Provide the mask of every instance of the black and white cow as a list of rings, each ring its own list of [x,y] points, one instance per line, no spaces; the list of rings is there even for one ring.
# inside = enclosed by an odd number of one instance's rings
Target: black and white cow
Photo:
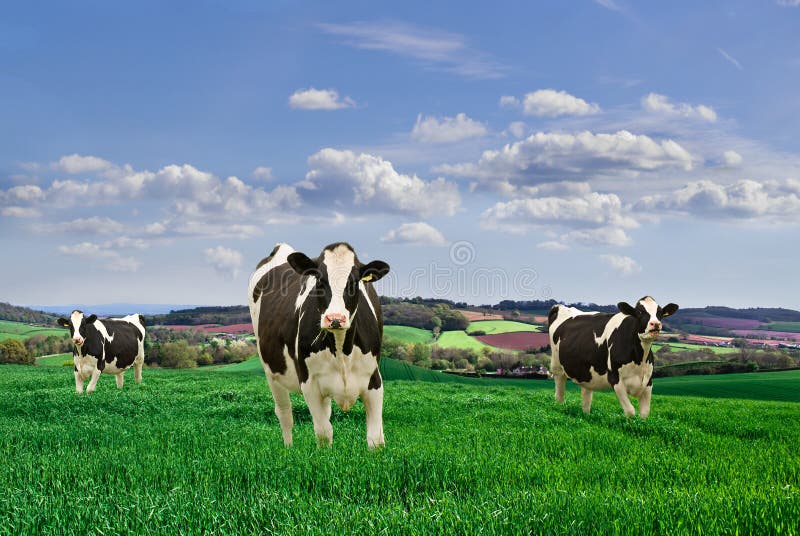
[[[96,315],[85,316],[82,311],[74,310],[69,319],[59,318],[58,325],[69,328],[74,345],[73,356],[76,392],[83,393],[85,379],[91,378],[86,389],[87,394],[93,392],[101,374],[115,374],[118,389],[123,387],[125,371],[133,365],[136,383],[141,383],[144,358],[145,321],[143,315],[135,314],[116,319],[98,319]]]
[[[661,308],[651,296],[645,296],[633,307],[624,301],[618,304],[619,313],[607,314],[592,312],[582,312],[575,308],[557,305],[549,311],[549,331],[551,347],[551,370],[555,380],[555,399],[563,404],[566,379],[570,379],[581,386],[582,405],[584,413],[590,413],[593,390],[613,389],[627,418],[636,414],[628,395],[639,399],[640,418],[648,418],[652,389],[653,358],[651,346],[661,332],[662,318],[673,314],[680,308],[673,302]]]
[[[379,365],[383,326],[380,302],[372,284],[389,272],[389,266],[380,260],[362,264],[349,244],[337,243],[327,246],[315,260],[285,244],[278,243],[268,257],[260,262],[250,279],[248,301],[261,360],[275,404],[275,412],[279,420],[285,446],[291,446],[293,421],[289,392],[302,392],[310,411],[318,444],[324,446],[331,444],[333,433],[330,421],[332,399],[343,411],[348,411],[360,396],[365,407],[367,444],[372,448],[384,445],[382,414],[383,388]]]

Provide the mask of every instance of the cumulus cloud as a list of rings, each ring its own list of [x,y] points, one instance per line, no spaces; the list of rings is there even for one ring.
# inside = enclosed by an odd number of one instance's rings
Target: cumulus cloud
[[[123,237],[122,238],[102,243],[96,243],[87,241],[58,246],[57,250],[61,255],[78,257],[88,265],[92,265],[97,260],[105,269],[117,272],[137,272],[142,264],[135,257],[123,255],[118,249],[144,249],[148,246],[144,241]]]
[[[642,271],[641,265],[631,257],[611,254],[604,254],[599,256],[599,259],[612,268],[621,275],[628,276],[636,274]]]
[[[308,89],[300,89],[294,92],[289,98],[289,106],[294,109],[313,110],[335,110],[354,107],[357,104],[349,97],[345,97],[341,98],[335,89],[327,89],[319,90],[312,87]]]
[[[649,112],[670,116],[678,116],[712,122],[717,122],[717,114],[712,108],[704,105],[693,106],[686,103],[672,103],[667,96],[655,93],[650,93],[642,98],[641,104],[643,109]]]
[[[500,97],[499,102],[500,107],[507,108],[514,108],[519,106],[520,102],[518,97],[505,95]]]
[[[770,221],[797,222],[800,218],[800,181],[791,179],[784,181],[771,181],[759,182],[751,180],[740,180],[727,186],[708,180],[694,181],[671,193],[644,197],[634,205],[635,209],[641,211],[670,212],[689,214],[703,218],[730,219],[762,219]]]
[[[204,255],[207,262],[219,273],[226,276],[237,277],[243,261],[243,255],[238,251],[220,246],[213,248],[208,248],[204,250]]]
[[[42,214],[40,211],[34,208],[29,207],[11,206],[7,206],[0,209],[0,215],[8,217],[23,218],[33,218],[38,217]]]
[[[482,181],[485,186],[513,194],[516,186],[570,179],[576,179],[611,174],[635,177],[643,172],[674,168],[690,171],[693,165],[692,155],[678,143],[672,140],[657,141],[645,135],[638,135],[622,130],[612,134],[601,133],[597,134],[587,131],[571,134],[537,132],[525,139],[506,145],[500,150],[485,150],[477,163],[445,164],[434,168],[440,173]]]
[[[559,240],[540,243],[538,247],[549,249],[565,249],[570,245],[583,245],[587,246],[606,245],[624,246],[630,244],[631,240],[624,229],[639,227],[638,223],[628,212],[617,195],[587,191],[588,184],[576,185],[572,193],[566,193],[567,189],[566,185],[541,189],[544,191],[562,192],[561,196],[550,195],[537,197],[518,198],[507,202],[499,202],[482,213],[480,220],[481,226],[488,229],[496,229],[518,233],[530,231],[560,231]]]
[[[523,122],[518,121],[508,124],[507,132],[516,138],[523,138],[527,129],[527,125]]]
[[[363,153],[357,154],[351,151],[326,148],[311,156],[308,161],[310,169],[305,180],[297,185],[303,199],[332,208],[352,207],[372,211],[384,211],[428,217],[432,215],[454,215],[460,205],[461,201],[457,185],[442,178],[426,181],[414,175],[402,174],[395,170],[392,163],[378,156]]]
[[[536,245],[537,248],[542,249],[553,251],[561,251],[569,249],[569,246],[561,242],[555,241],[544,241]]]
[[[743,161],[743,157],[738,153],[732,150],[728,150],[723,153],[723,161],[726,166],[731,167],[738,167]]]
[[[396,229],[391,230],[380,240],[386,243],[398,244],[433,246],[440,246],[447,245],[448,242],[439,230],[424,222],[417,222],[415,223],[405,223]]]
[[[438,117],[418,115],[415,125],[411,133],[411,138],[419,142],[438,143],[447,143],[460,141],[466,139],[485,136],[489,130],[484,124],[470,118],[463,113],[459,113],[454,117]]]
[[[522,100],[523,113],[527,115],[551,117],[555,117],[565,115],[577,115],[579,116],[596,114],[600,112],[600,107],[595,103],[589,103],[582,99],[569,94],[565,91],[558,91],[551,89],[544,89],[526,94]]]
[[[66,222],[39,225],[35,229],[40,232],[49,233],[60,233],[81,235],[90,234],[118,234],[124,231],[124,225],[117,221],[107,217],[91,216],[93,217],[79,218]]]
[[[91,156],[84,156],[77,154],[63,156],[56,162],[50,166],[56,169],[71,174],[76,174],[88,172],[95,172],[107,170],[113,167],[112,163],[99,157]]]
[[[253,170],[252,175],[253,178],[268,181],[273,179],[273,175],[271,167],[262,166],[258,166]]]

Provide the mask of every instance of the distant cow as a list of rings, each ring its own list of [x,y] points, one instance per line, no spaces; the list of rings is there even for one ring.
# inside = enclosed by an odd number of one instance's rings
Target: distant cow
[[[360,396],[365,406],[367,443],[370,448],[384,445],[382,417],[383,389],[379,365],[383,326],[380,302],[372,284],[389,272],[389,266],[381,260],[362,265],[349,243],[335,243],[326,247],[315,260],[285,244],[277,244],[269,256],[261,261],[250,279],[248,300],[261,361],[272,393],[285,445],[291,447],[293,419],[289,392],[302,392],[310,411],[318,444],[323,446],[332,444],[331,399],[343,410],[348,411]]]
[[[82,311],[74,310],[69,319],[59,318],[58,325],[69,328],[74,345],[73,356],[76,391],[82,394],[86,378],[91,378],[85,392],[90,393],[94,391],[101,373],[116,375],[117,388],[123,388],[125,371],[133,365],[136,383],[141,383],[144,358],[145,321],[143,316],[136,314],[117,319],[98,319],[96,315],[85,316]]]
[[[639,399],[640,418],[648,418],[652,389],[653,358],[651,346],[661,332],[661,319],[678,311],[678,305],[671,303],[662,308],[649,296],[645,296],[633,307],[624,301],[618,304],[619,314],[606,314],[591,312],[582,312],[575,308],[557,305],[550,310],[548,318],[551,349],[551,370],[555,380],[555,399],[563,404],[566,379],[570,379],[581,386],[582,405],[584,413],[590,413],[593,390],[613,389],[627,417],[635,415],[635,410],[629,399],[629,395]]]

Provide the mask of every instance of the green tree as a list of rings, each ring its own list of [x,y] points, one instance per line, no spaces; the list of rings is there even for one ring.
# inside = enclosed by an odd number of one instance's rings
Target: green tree
[[[0,363],[17,364],[25,364],[30,365],[34,364],[34,359],[29,353],[22,342],[16,339],[6,339],[0,343]]]
[[[185,340],[181,340],[176,342],[169,342],[161,345],[161,354],[160,365],[164,367],[173,368],[193,368],[197,366],[197,350],[189,346]]]

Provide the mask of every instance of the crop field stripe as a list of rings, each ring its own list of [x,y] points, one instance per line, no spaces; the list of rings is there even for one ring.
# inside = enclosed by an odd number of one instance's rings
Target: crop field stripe
[[[534,325],[520,322],[504,320],[482,320],[471,322],[466,331],[470,334],[475,331],[484,331],[486,335],[493,334],[501,334],[513,332],[541,332],[540,328]]]

